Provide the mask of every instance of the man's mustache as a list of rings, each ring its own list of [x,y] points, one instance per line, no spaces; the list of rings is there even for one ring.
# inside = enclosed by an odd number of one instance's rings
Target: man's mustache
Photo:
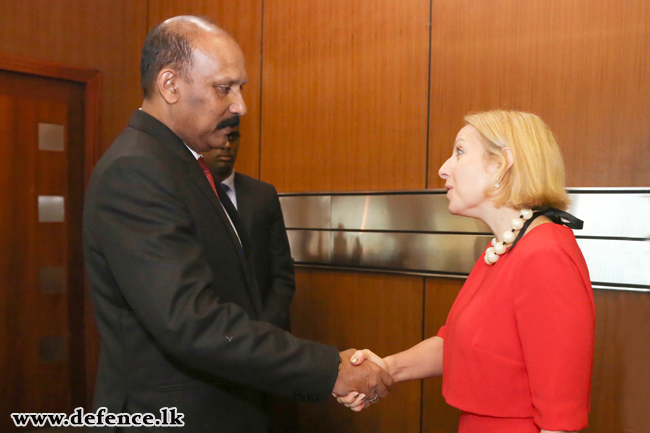
[[[240,123],[240,116],[236,115],[230,118],[226,119],[225,119],[218,124],[216,128],[217,129],[222,129],[228,127],[234,127],[239,125]]]

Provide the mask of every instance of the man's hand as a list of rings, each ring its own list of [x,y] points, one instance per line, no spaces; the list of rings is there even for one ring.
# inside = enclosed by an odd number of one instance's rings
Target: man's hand
[[[352,365],[350,360],[356,349],[349,349],[340,353],[341,360],[340,369],[333,391],[336,396],[346,396],[352,392],[359,392],[365,395],[369,402],[376,402],[378,398],[382,398],[386,396],[392,387],[394,382],[392,377],[388,372],[372,362],[364,362],[359,365]]]
[[[357,392],[353,392],[345,396],[337,396],[337,401],[353,411],[359,412],[371,406],[370,405],[378,402],[378,400],[371,402],[367,400],[365,394]],[[350,363],[354,365],[361,365],[365,360],[373,362],[390,373],[390,371],[385,361],[370,350],[365,349],[356,351],[352,356]]]

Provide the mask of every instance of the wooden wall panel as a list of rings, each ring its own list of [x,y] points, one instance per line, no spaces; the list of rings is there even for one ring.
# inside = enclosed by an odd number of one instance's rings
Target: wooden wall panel
[[[26,0],[22,1],[0,0],[0,51],[23,56],[60,62],[68,65],[94,68],[102,71],[103,91],[101,105],[102,113],[100,139],[103,150],[109,146],[126,125],[134,110],[141,106],[140,74],[139,69],[141,48],[146,34],[146,3],[139,0]],[[87,403],[92,401],[98,354],[99,339],[90,311],[86,312],[86,322],[87,392]],[[74,389],[74,401],[84,400],[77,395],[82,390]],[[73,160],[81,161],[75,156]]]
[[[442,377],[425,379],[423,383],[422,406],[422,433],[456,433],[458,429],[459,410],[448,405],[442,395]],[[461,279],[427,278],[424,315],[424,338],[428,338],[436,335],[441,327],[445,324],[449,312],[465,280]]]
[[[596,337],[594,371],[591,403],[590,426],[585,432],[595,433],[626,432],[640,433],[649,431],[650,425],[650,372],[648,368],[650,357],[650,294],[646,293],[622,292],[598,290],[595,293],[596,313]]]
[[[430,187],[442,187],[436,171],[451,154],[452,144],[467,112],[499,108],[511,108],[534,112],[544,118],[556,135],[565,157],[568,186],[616,187],[650,185],[650,63],[650,2],[645,0],[554,0],[433,0],[431,45]]]
[[[244,96],[248,109],[248,113],[242,120],[240,130],[242,134],[239,153],[235,168],[241,172],[259,179],[260,127],[261,43],[262,23],[262,0],[243,0],[231,1],[209,0],[185,0],[181,2],[177,0],[148,0],[148,29],[151,29],[164,20],[173,16],[190,14],[207,16],[228,31],[238,42],[245,56],[248,81],[244,89]]]
[[[353,347],[370,349],[383,356],[398,352],[420,342],[422,337],[423,279],[418,277],[397,276],[300,269],[297,273],[297,291],[292,311],[292,329],[297,336],[335,345],[341,350]],[[397,385],[387,398],[378,405],[359,413],[354,413],[339,404],[333,399],[322,405],[300,404],[300,421],[303,431],[316,432],[416,432],[420,430],[420,412],[421,380]]]
[[[23,1],[0,0],[0,50],[8,53],[65,63],[73,66],[90,67],[101,70],[103,75],[102,119],[101,138],[103,147],[107,148],[126,125],[132,114],[141,104],[140,76],[139,69],[141,48],[146,34],[146,3],[140,0],[27,0]]]
[[[102,143],[106,149],[124,127],[142,99],[139,83],[140,51],[147,31],[162,20],[176,14],[203,14],[219,22],[236,38],[246,55],[249,83],[244,91],[249,113],[242,122],[242,147],[236,169],[275,184],[282,191],[311,191],[390,190],[441,187],[436,172],[450,153],[453,141],[466,112],[500,107],[528,110],[541,114],[556,134],[566,160],[568,186],[650,186],[650,27],[650,3],[645,0],[409,0],[405,1],[319,0],[310,1],[264,0],[213,0],[0,0],[0,51],[100,69],[104,75]],[[293,330],[298,335],[336,344],[342,349],[350,345],[367,346],[384,355],[404,349],[438,332],[463,280],[427,279],[423,301],[423,278],[308,270],[298,271],[298,293],[294,304]],[[597,334],[590,432],[644,431],[650,423],[646,414],[650,385],[646,366],[650,348],[648,295],[597,291]],[[440,378],[398,385],[389,398],[362,414],[352,414],[332,401],[323,406],[301,405],[301,422],[308,431],[420,431],[441,433],[456,431],[458,411],[446,405],[440,393]]]
[[[411,0],[400,2],[393,0],[318,0],[312,1],[266,0],[264,5],[261,178],[274,184],[280,191],[375,190],[415,189],[425,187],[430,0]]]

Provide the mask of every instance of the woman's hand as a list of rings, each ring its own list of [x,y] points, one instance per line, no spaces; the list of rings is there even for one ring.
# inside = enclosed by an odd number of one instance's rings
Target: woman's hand
[[[368,407],[371,405],[380,402],[377,395],[374,399],[370,399],[364,393],[353,392],[343,397],[337,397],[337,401],[349,408],[353,411],[358,412]],[[350,363],[354,365],[359,365],[366,361],[370,361],[376,364],[382,368],[388,371],[387,365],[383,359],[367,349],[357,351],[351,356]]]
[[[366,360],[372,361],[383,369],[389,371],[385,361],[380,357],[368,349],[364,349],[362,350],[358,350],[351,356],[350,362],[354,365],[359,365]]]

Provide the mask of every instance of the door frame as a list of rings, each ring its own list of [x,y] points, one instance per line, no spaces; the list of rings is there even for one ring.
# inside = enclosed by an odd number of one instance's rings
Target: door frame
[[[0,70],[8,71],[81,83],[84,87],[84,191],[88,183],[93,169],[103,152],[101,147],[100,138],[102,75],[98,69],[80,67],[49,61],[0,52]],[[83,316],[79,322],[75,322],[75,326],[80,327],[81,337],[84,346],[78,355],[84,359],[71,359],[71,363],[80,362],[83,368],[71,368],[71,385],[81,388],[76,390],[71,389],[73,396],[73,406],[82,406],[89,410],[92,403],[97,367],[99,342],[92,315],[92,306],[90,302],[89,284],[86,276],[84,286],[83,299],[78,305],[83,305]]]
[[[83,83],[85,87],[84,96],[85,109],[84,113],[85,125],[84,135],[85,141],[84,175],[86,186],[94,167],[102,154],[100,140],[101,87],[101,72],[95,69],[72,66],[60,63],[26,57],[0,52],[0,69],[10,71]]]

